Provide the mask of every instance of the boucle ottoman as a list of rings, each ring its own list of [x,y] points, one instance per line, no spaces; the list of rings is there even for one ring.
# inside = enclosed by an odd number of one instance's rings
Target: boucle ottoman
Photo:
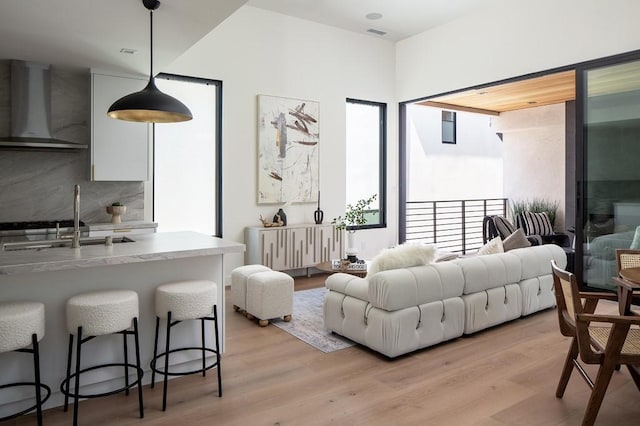
[[[247,297],[246,295],[247,281],[250,276],[256,273],[271,271],[271,269],[266,266],[258,264],[252,264],[238,267],[233,270],[231,274],[231,295],[233,303],[233,308],[236,312],[246,310],[246,301]]]
[[[247,280],[246,297],[246,306],[247,316],[250,320],[254,317],[258,318],[260,326],[264,327],[269,324],[269,319],[281,317],[286,321],[290,321],[293,310],[293,300],[294,282],[293,278],[285,273],[268,270],[270,271],[258,272],[250,275]]]

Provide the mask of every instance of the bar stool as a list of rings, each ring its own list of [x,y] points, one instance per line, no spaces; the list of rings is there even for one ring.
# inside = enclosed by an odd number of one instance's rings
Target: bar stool
[[[66,317],[69,336],[69,344],[66,377],[60,385],[60,390],[65,396],[64,411],[67,412],[69,396],[74,396],[74,405],[73,424],[77,426],[79,398],[93,398],[115,394],[124,391],[128,396],[130,387],[138,385],[139,418],[144,418],[142,390],[142,381],[143,371],[141,367],[140,358],[138,324],[138,296],[136,292],[128,290],[111,290],[109,291],[99,291],[79,294],[72,297],[66,303]],[[123,334],[124,362],[103,364],[81,369],[81,349],[83,344],[97,337],[111,334]],[[125,383],[124,387],[108,392],[92,394],[80,394],[80,375],[86,372],[102,368],[120,366],[124,367],[124,373]],[[128,360],[127,336],[133,335],[135,344],[136,365],[130,364]],[[71,374],[71,370],[74,336],[77,336],[75,373]],[[129,368],[135,368],[137,375],[137,380],[129,384]],[[70,390],[70,379],[74,379],[74,390]]]
[[[217,285],[213,282],[205,280],[191,280],[164,284],[157,287],[155,296],[156,312],[156,325],[154,349],[154,355],[150,364],[152,372],[151,389],[155,384],[155,374],[158,373],[164,377],[163,390],[163,401],[162,410],[166,411],[168,376],[177,376],[200,373],[205,376],[207,370],[217,366],[218,396],[222,397],[221,365],[216,301],[217,297]],[[201,347],[194,347],[170,348],[170,335],[172,327],[185,320],[201,320]],[[202,352],[202,368],[185,372],[169,372],[169,354],[188,350],[197,350]],[[213,321],[215,340],[215,349],[206,347],[205,340],[205,321]],[[158,343],[159,327],[161,318],[166,320],[165,351],[158,354]],[[216,361],[206,366],[206,352],[215,353]],[[164,357],[164,370],[156,367],[158,359]]]
[[[34,382],[18,382],[1,385],[0,389],[27,386],[33,386],[35,390],[35,405],[16,413],[0,418],[0,422],[17,417],[36,409],[37,413],[37,424],[42,426],[42,406],[47,400],[51,393],[50,387],[40,382],[39,353],[39,341],[45,336],[45,308],[43,303],[23,301],[21,302],[0,302],[0,353],[11,352],[21,352],[33,354]],[[40,389],[46,390],[46,396],[42,398]]]

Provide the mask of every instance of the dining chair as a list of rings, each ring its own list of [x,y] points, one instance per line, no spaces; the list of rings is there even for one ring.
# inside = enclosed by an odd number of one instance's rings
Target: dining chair
[[[620,270],[629,268],[634,267],[640,267],[640,250],[636,249],[616,249],[617,271],[619,274]]]
[[[617,300],[615,295],[610,293],[580,292],[575,275],[560,268],[552,260],[552,270],[560,330],[563,335],[572,339],[556,391],[556,397],[562,398],[574,367],[591,388],[591,394],[583,418],[583,425],[593,425],[597,416],[612,375],[618,365],[626,365],[636,386],[640,391],[640,375],[635,366],[640,364],[640,329],[630,327],[640,325],[640,316],[626,315],[606,315],[594,313],[599,300]],[[578,359],[578,354],[582,363],[600,365],[594,383]],[[605,325],[592,325],[593,321]]]

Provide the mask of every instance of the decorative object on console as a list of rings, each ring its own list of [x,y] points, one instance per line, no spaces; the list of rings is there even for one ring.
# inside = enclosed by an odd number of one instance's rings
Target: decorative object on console
[[[275,223],[281,223],[283,227],[287,225],[287,217],[284,211],[283,211],[281,207],[274,216],[273,221]]]
[[[142,0],[143,6],[149,10],[150,20],[150,70],[149,81],[146,87],[140,91],[125,96],[117,100],[112,104],[107,113],[109,117],[127,121],[153,123],[168,123],[188,121],[193,118],[191,111],[183,103],[159,90],[155,84],[153,68],[153,11],[159,8],[161,2],[157,0]]]
[[[367,274],[367,278],[380,271],[404,268],[415,266],[427,265],[434,262],[436,258],[436,250],[435,246],[429,244],[415,243],[405,243],[394,247],[383,250],[368,263]]]
[[[320,191],[318,191],[318,206],[315,212],[314,213],[314,219],[316,224],[322,224],[323,218],[324,215],[322,210],[320,208]]]
[[[367,199],[361,199],[357,201],[355,205],[348,204],[344,216],[345,217],[339,216],[333,219],[331,223],[335,225],[337,230],[347,230],[347,245],[345,251],[345,253],[349,259],[353,262],[357,261],[357,254],[358,252],[354,240],[356,227],[367,224],[367,220],[365,216],[370,206],[377,198],[377,194],[374,194]],[[373,212],[375,215],[377,212]]]
[[[258,204],[275,203],[287,201],[296,202],[312,202],[319,187],[318,175],[319,163],[318,147],[319,141],[319,102],[271,96],[258,95]]]
[[[107,206],[106,209],[107,213],[112,215],[112,219],[110,223],[117,224],[121,223],[121,217],[126,211],[126,207],[124,204],[123,206],[121,202],[114,202],[111,206]]]
[[[262,223],[264,227],[279,227],[284,226],[284,224],[281,219],[275,222],[268,222],[265,218],[264,220],[261,214],[259,217],[260,222]],[[277,216],[274,216],[274,219],[279,216],[275,215]]]

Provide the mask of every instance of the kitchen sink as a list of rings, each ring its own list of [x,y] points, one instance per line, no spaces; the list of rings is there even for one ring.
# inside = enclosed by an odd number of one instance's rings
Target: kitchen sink
[[[12,242],[2,243],[2,251],[31,250],[39,250],[64,247],[71,247],[72,239],[57,239],[53,240],[30,241]],[[106,245],[106,239],[110,237],[80,237],[80,246],[99,245]],[[135,242],[135,240],[125,236],[119,236],[115,237],[111,237],[113,244]]]

